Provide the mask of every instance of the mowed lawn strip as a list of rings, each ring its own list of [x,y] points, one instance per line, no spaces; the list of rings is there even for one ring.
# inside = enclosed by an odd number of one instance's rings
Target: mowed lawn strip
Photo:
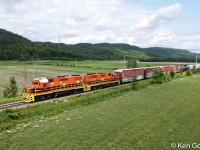
[[[200,115],[199,84],[200,76],[193,76],[191,77],[178,79],[171,82],[159,85],[154,85],[138,91],[124,93],[114,98],[110,98],[98,103],[79,107],[68,111],[63,112],[54,116],[46,117],[42,117],[39,119],[34,119],[28,123],[20,124],[14,128],[0,134],[0,149],[84,149],[150,149],[171,149],[171,143],[187,143],[191,144],[200,141],[199,130],[200,121],[199,117]]]

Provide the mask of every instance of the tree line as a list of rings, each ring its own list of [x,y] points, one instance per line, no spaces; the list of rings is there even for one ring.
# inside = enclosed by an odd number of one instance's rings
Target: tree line
[[[165,61],[188,62],[194,62],[195,54],[192,53],[186,50],[175,49],[169,48],[156,47],[148,48],[142,48],[135,46],[127,44],[114,44],[104,43],[94,44],[84,43],[69,45],[62,43],[40,42],[33,42],[21,36],[5,30],[0,29],[0,60],[42,60],[76,60],[123,60],[125,56],[126,60],[152,61],[154,62],[159,61]]]

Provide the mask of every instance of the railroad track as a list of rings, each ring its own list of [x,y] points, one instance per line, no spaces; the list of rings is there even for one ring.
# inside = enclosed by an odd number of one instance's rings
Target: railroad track
[[[2,110],[8,108],[14,108],[24,105],[25,105],[27,104],[21,101],[17,101],[19,102],[15,102],[3,104],[0,105],[0,110]]]
[[[69,95],[56,98],[48,99],[42,101],[38,101],[33,103],[25,103],[22,101],[15,102],[3,104],[0,105],[0,111],[5,110],[7,108],[11,108],[13,109],[18,108],[35,105],[47,103],[54,101],[57,101],[66,99],[71,97],[75,97],[77,96],[89,94],[94,92],[97,91],[107,90],[109,88],[102,88],[104,89],[93,90],[95,91],[90,91],[82,93],[80,93],[73,95]],[[124,86],[127,84],[123,84],[125,85],[120,85],[112,87],[108,87],[110,88],[114,88]]]

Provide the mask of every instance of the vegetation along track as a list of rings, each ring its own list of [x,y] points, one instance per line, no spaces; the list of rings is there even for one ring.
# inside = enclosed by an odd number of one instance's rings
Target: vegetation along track
[[[8,108],[18,108],[34,105],[41,104],[50,102],[60,100],[64,100],[64,99],[72,97],[77,96],[83,95],[95,92],[96,91],[98,91],[96,90],[92,91],[90,91],[82,93],[71,95],[64,96],[51,99],[47,99],[40,101],[39,101],[32,103],[25,103],[22,101],[14,102],[3,104],[0,105],[0,111],[4,110]],[[128,84],[122,84],[124,85],[120,85],[112,87],[107,87],[110,88],[114,88],[124,86]],[[99,92],[101,90],[105,90],[108,88],[103,88],[105,89],[98,89]]]

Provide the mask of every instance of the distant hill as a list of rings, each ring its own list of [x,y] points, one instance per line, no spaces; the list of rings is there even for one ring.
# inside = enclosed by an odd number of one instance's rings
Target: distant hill
[[[192,53],[187,50],[179,49],[170,48],[156,47],[151,47],[149,48],[144,48],[139,50],[142,52],[143,52],[149,56],[150,56],[149,62],[150,61],[171,61],[180,62],[178,61],[183,62],[190,62],[188,61],[194,62],[196,55],[197,54]]]
[[[5,30],[0,29],[0,60],[36,60],[40,59],[53,60],[75,60],[73,59],[80,60],[121,60],[125,58],[130,59],[146,61],[194,61],[195,56],[196,55],[186,50],[182,50],[178,49],[157,47],[146,48],[142,48],[134,46],[127,44],[115,44],[103,43],[95,44],[83,43],[71,45],[67,45],[62,43],[61,44],[48,42],[33,42],[21,36]]]

